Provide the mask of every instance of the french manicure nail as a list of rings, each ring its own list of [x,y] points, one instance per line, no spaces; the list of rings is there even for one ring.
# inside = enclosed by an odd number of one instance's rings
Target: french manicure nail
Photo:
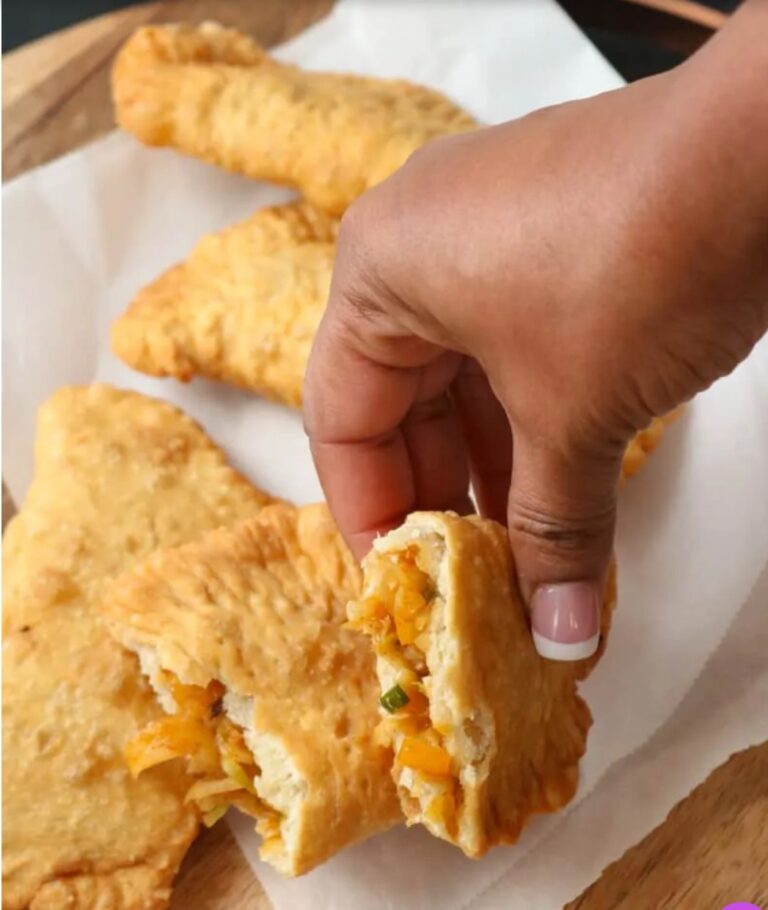
[[[600,592],[595,584],[583,581],[539,586],[532,597],[532,630],[535,647],[540,655],[551,660],[570,661],[585,659],[593,655],[597,649],[600,637]]]

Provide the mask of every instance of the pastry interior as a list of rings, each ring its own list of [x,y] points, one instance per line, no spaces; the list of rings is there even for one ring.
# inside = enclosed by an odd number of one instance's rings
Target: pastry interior
[[[440,684],[440,667],[452,645],[445,634],[445,599],[440,576],[446,544],[438,534],[428,533],[419,536],[419,544],[378,554],[367,567],[364,597],[349,605],[350,625],[370,635],[377,658],[377,670],[382,689],[381,704],[384,717],[379,729],[383,740],[393,748],[396,781],[409,821],[422,821],[435,835],[456,837],[463,801],[463,776],[474,772],[478,759],[485,757],[482,731],[475,721],[458,718],[447,693],[450,688]]]
[[[142,668],[149,678],[167,715],[145,727],[125,748],[125,756],[131,773],[136,776],[156,765],[176,759],[183,759],[192,782],[184,800],[196,805],[206,826],[213,826],[232,805],[254,817],[257,831],[262,837],[261,855],[278,867],[287,866],[298,791],[302,790],[302,782],[276,738],[257,733],[252,729],[253,701],[228,691],[220,681],[212,680],[206,687],[184,683],[170,671],[158,668],[153,653],[142,647],[138,652]]]

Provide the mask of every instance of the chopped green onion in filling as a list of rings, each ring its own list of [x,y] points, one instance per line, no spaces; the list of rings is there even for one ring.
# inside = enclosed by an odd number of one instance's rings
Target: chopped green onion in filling
[[[380,703],[385,710],[390,714],[405,706],[410,701],[409,697],[403,688],[398,683],[380,697]]]

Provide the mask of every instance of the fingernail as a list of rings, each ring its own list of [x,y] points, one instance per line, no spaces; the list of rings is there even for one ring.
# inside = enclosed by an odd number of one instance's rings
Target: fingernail
[[[539,586],[532,597],[532,630],[535,647],[540,655],[551,660],[570,661],[585,659],[593,655],[597,649],[600,637],[600,594],[596,585],[582,581]]]

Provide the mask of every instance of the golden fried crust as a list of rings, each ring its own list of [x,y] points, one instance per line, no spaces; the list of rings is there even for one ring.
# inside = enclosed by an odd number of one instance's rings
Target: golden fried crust
[[[130,367],[151,375],[187,381],[196,375],[228,382],[293,407],[301,407],[304,377],[312,343],[328,297],[339,221],[303,201],[259,210],[247,220],[201,239],[186,261],[173,267],[141,291],[112,328],[112,351]],[[622,466],[623,480],[640,470],[658,444],[665,429],[679,414],[679,409],[653,421],[628,444]]]
[[[673,423],[679,416],[682,410],[682,406],[665,415],[653,419],[646,428],[638,432],[628,445],[624,453],[621,476],[623,481],[637,473],[644,467],[648,459],[658,446],[667,427]]]
[[[223,682],[229,693],[252,700],[252,727],[255,737],[275,737],[304,783],[297,814],[297,836],[287,856],[264,855],[286,873],[297,874],[308,870],[346,845],[390,826],[402,818],[389,771],[391,755],[374,741],[378,691],[372,654],[359,634],[343,628],[346,601],[359,594],[360,570],[344,545],[325,506],[294,507],[280,504],[263,509],[256,517],[233,528],[213,531],[196,543],[157,553],[113,583],[102,602],[113,633],[129,648],[152,648],[161,668],[172,671],[181,681],[203,686],[213,679]]]
[[[98,385],[60,390],[40,409],[36,445],[36,474],[22,511],[9,524],[3,541],[4,635],[3,680],[3,906],[6,910],[64,908],[71,910],[152,910],[166,906],[172,877],[197,829],[197,818],[182,801],[186,783],[176,769],[160,768],[134,782],[127,773],[122,753],[123,744],[159,713],[153,694],[139,673],[136,659],[111,640],[92,608],[106,578],[162,544],[177,544],[207,529],[255,513],[268,499],[227,466],[225,458],[196,424],[167,403]]]
[[[338,222],[305,202],[260,210],[245,221],[219,233],[204,237],[183,264],[174,267],[139,293],[125,314],[113,325],[112,346],[116,355],[135,369],[157,376],[171,376],[184,381],[197,374],[238,385],[296,408],[301,404],[303,379],[314,334],[322,316],[330,284]]]
[[[150,146],[169,146],[232,171],[297,188],[307,199],[329,212],[339,215],[359,195],[394,172],[415,150],[436,136],[472,129],[475,120],[439,92],[406,82],[308,71],[276,62],[246,36],[210,23],[196,28],[174,25],[140,28],[118,54],[112,77],[113,100],[119,125]]]
[[[380,539],[364,563],[363,594],[369,594],[368,577],[381,555],[416,547],[418,567],[429,575],[444,604],[445,626],[431,624],[427,664],[431,680],[430,716],[434,724],[443,728],[447,721],[458,738],[444,737],[446,747],[456,761],[458,740],[476,745],[471,762],[459,763],[461,794],[457,833],[429,829],[461,847],[468,856],[477,857],[496,844],[515,842],[532,813],[553,811],[565,805],[576,792],[579,760],[584,752],[591,713],[577,693],[577,681],[588,674],[602,651],[615,598],[615,579],[611,577],[603,618],[603,637],[599,654],[587,661],[563,663],[544,660],[535,651],[524,606],[513,582],[514,568],[504,527],[476,516],[461,518],[451,513],[412,513],[403,526]],[[422,821],[417,801],[409,799],[402,768],[397,763],[392,767],[408,822]],[[383,656],[378,657],[381,682],[387,678]]]

